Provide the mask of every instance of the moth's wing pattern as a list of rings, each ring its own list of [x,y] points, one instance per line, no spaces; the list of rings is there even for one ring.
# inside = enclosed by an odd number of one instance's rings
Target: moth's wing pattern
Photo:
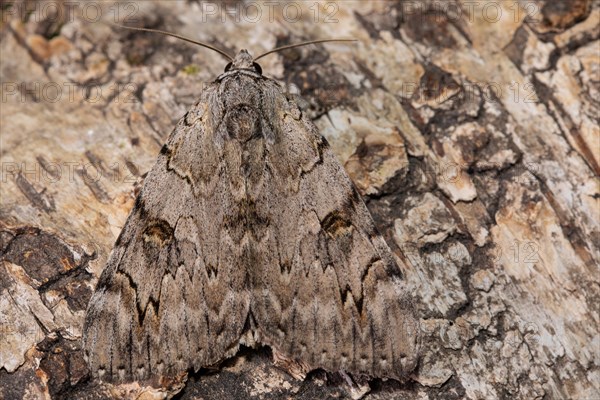
[[[262,103],[262,114],[276,130],[275,140],[267,146],[265,175],[255,200],[258,215],[269,222],[269,230],[256,247],[257,268],[253,270],[252,283],[253,302],[251,307],[262,341],[288,357],[301,361],[313,368],[320,367],[330,371],[343,371],[376,377],[403,378],[416,367],[419,344],[419,328],[403,283],[400,270],[384,240],[377,232],[369,212],[346,173],[312,122],[301,114],[296,105],[285,96],[274,82],[268,81],[263,98],[276,100]]]
[[[140,380],[158,376],[178,374],[190,368],[196,369],[216,363],[235,352],[248,314],[250,297],[245,287],[245,273],[238,263],[243,257],[240,247],[235,241],[239,228],[225,223],[234,211],[235,195],[226,176],[222,140],[215,136],[217,131],[212,125],[213,117],[221,112],[217,99],[218,85],[213,84],[203,92],[201,99],[178,124],[163,148],[154,167],[148,174],[134,207],[117,241],[88,307],[84,329],[84,347],[93,376],[112,381]]]
[[[171,135],[147,177],[89,304],[84,329],[84,347],[92,374],[110,381],[142,380],[151,377],[176,374],[214,364],[235,353],[244,332],[252,332],[251,337],[311,367],[380,377],[401,378],[416,366],[419,341],[418,323],[412,314],[399,269],[354,186],[315,127],[273,80],[242,71],[226,75],[203,91],[199,102],[187,113]]]

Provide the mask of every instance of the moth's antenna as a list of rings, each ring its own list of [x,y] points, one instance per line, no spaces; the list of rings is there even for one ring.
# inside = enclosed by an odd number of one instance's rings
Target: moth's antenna
[[[253,61],[256,61],[261,58],[270,54],[284,50],[311,44],[315,44],[329,42],[354,42],[359,41],[356,39],[320,39],[322,40],[317,40],[304,42],[290,45],[283,46],[278,48],[274,49],[262,54],[254,59]]]
[[[180,35],[165,31],[153,29],[146,28],[132,27],[127,26],[104,21],[101,22],[121,28],[132,30],[149,32],[162,34],[168,36],[174,37],[212,50],[215,51],[230,61],[233,61],[233,57],[224,51],[206,43],[200,42]]]

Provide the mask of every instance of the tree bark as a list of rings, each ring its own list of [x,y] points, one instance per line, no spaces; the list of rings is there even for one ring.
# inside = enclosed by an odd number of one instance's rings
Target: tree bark
[[[0,399],[73,398],[243,398],[494,399],[600,399],[599,271],[600,133],[598,126],[600,81],[599,4],[591,1],[511,1],[245,2],[146,1],[140,2],[3,2],[0,47],[1,106],[0,313]],[[134,32],[94,22],[98,19],[165,30],[204,41],[232,53],[245,46],[255,55],[281,45],[314,39],[352,37],[360,41],[351,45],[331,44],[306,46],[261,59],[263,73],[296,87],[304,100],[302,106],[330,143],[366,201],[379,228],[397,256],[415,296],[415,309],[421,320],[422,354],[418,368],[406,382],[376,380],[349,385],[343,375],[316,371],[300,382],[273,365],[269,348],[244,349],[214,371],[203,370],[182,382],[172,382],[160,390],[131,385],[100,385],[91,381],[79,344],[86,305],[140,185],[169,133],[204,87],[222,71],[226,62],[216,53],[156,34]]]

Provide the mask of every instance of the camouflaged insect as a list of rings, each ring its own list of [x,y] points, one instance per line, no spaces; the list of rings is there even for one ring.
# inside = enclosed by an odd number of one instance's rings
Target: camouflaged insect
[[[303,372],[318,368],[372,377],[403,378],[416,367],[419,345],[419,328],[399,268],[355,187],[323,138],[279,83],[264,76],[248,52],[242,50],[179,122],[159,154],[157,162],[149,172],[105,268],[87,310],[84,331],[84,349],[93,376],[110,381],[129,381],[176,375],[215,364],[235,354],[240,344],[270,346],[276,354],[300,365]]]

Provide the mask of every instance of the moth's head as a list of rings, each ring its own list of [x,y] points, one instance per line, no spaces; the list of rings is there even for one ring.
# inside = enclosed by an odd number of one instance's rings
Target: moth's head
[[[247,70],[251,70],[259,74],[262,74],[262,69],[259,64],[257,64],[247,50],[241,49],[237,54],[233,60],[225,66],[225,72],[233,70],[243,69]]]

